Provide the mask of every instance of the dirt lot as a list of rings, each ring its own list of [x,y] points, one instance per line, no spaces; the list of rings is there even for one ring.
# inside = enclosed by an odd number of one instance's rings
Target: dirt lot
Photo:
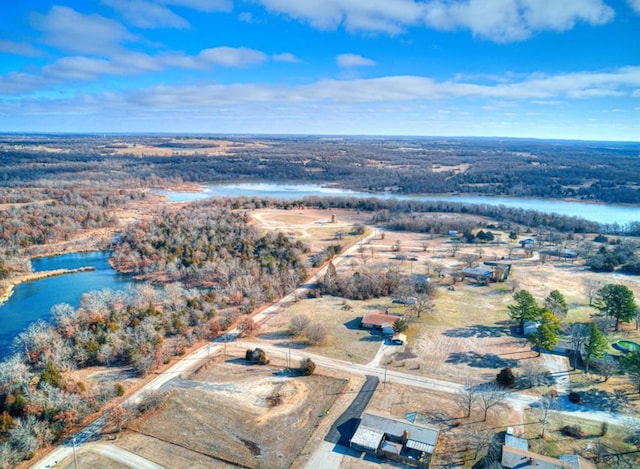
[[[184,467],[182,461],[194,454],[208,461],[203,467],[224,467],[224,463],[237,464],[246,467],[289,467],[346,386],[346,380],[320,375],[298,377],[279,374],[280,366],[249,365],[244,359],[232,358],[219,361],[187,380],[180,381],[163,407],[131,425],[129,430],[119,440],[118,445],[168,468]]]

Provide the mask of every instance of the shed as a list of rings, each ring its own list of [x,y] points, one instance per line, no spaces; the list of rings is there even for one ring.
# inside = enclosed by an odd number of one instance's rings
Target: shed
[[[407,341],[407,337],[405,334],[399,333],[395,333],[391,339],[391,342],[396,345],[404,345]]]

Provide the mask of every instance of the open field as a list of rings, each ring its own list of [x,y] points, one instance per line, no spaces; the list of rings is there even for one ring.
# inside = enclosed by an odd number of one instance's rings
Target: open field
[[[570,312],[564,323],[588,320],[598,312],[588,304],[584,278],[607,282],[622,282],[640,295],[640,281],[633,277],[591,273],[579,262],[547,261],[543,263],[536,257],[528,259],[520,256],[512,249],[512,260],[508,260],[509,244],[463,245],[453,257],[449,251],[451,242],[449,237],[433,237],[415,233],[385,232],[377,228],[377,236],[338,267],[338,273],[343,276],[361,268],[396,268],[408,275],[415,274],[430,275],[439,286],[433,313],[414,319],[404,306],[393,304],[390,298],[355,301],[331,297],[301,300],[273,316],[260,330],[260,338],[304,348],[305,343],[288,336],[287,331],[290,319],[301,313],[325,325],[328,331],[327,342],[310,348],[315,352],[364,364],[374,358],[383,337],[357,328],[358,319],[368,311],[386,309],[395,314],[408,313],[412,321],[409,331],[409,351],[393,364],[424,375],[456,380],[462,375],[480,381],[492,380],[498,370],[506,366],[517,367],[528,360],[538,361],[527,340],[512,333],[513,322],[508,317],[507,305],[511,303],[514,287],[529,290],[541,304],[552,289],[559,289],[565,296],[570,306]],[[445,273],[462,269],[464,255],[476,253],[480,248],[484,259],[513,263],[509,281],[482,286],[471,281],[456,282],[451,291],[452,278]],[[322,212],[305,211],[305,218],[293,227],[314,226],[313,217],[325,217]],[[272,211],[268,212],[270,223],[288,223],[287,216],[280,218]],[[632,337],[637,335],[632,326],[628,324],[620,335]],[[406,259],[397,259],[399,253],[393,248],[399,244]],[[433,277],[434,267],[444,274],[444,278]],[[266,219],[260,214],[254,217],[261,222]],[[390,355],[397,349],[389,348]]]
[[[209,457],[202,467],[225,467],[226,463],[249,467],[289,467],[345,387],[346,380],[320,375],[298,377],[279,374],[280,366],[251,365],[238,357],[219,361],[189,378],[167,383],[172,395],[163,407],[133,423],[116,444],[166,467],[180,468],[194,454],[200,459]]]

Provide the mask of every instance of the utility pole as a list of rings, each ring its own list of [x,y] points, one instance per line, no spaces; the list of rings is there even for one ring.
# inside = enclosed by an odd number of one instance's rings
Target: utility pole
[[[76,452],[76,440],[75,435],[72,439],[73,451],[74,461],[74,465],[75,469],[78,469],[77,455]]]
[[[384,374],[383,385],[383,389],[386,389],[387,373],[387,365],[385,362],[384,369]]]

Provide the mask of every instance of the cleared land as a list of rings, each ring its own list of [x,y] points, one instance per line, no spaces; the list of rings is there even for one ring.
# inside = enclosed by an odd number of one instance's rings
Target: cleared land
[[[346,380],[320,375],[304,377],[281,374],[279,366],[248,364],[244,359],[232,358],[214,363],[188,379],[178,379],[165,385],[172,392],[166,403],[159,409],[134,422],[120,438],[117,445],[166,467],[175,468],[184,467],[184,461],[193,457],[203,461],[203,467],[223,467],[234,465],[253,468],[257,467],[282,468],[289,467],[347,384]]]

